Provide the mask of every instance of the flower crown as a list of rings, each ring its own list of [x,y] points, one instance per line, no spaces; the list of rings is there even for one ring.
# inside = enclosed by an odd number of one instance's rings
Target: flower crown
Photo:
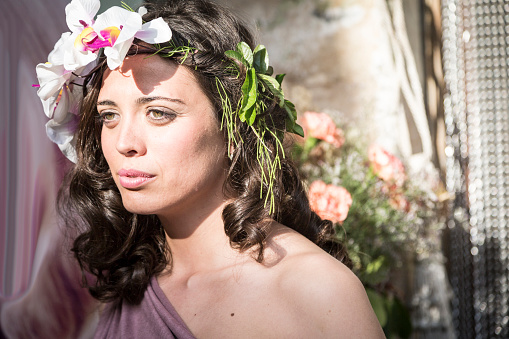
[[[120,66],[135,38],[153,44],[166,42],[171,39],[172,31],[161,17],[143,24],[142,16],[148,11],[142,6],[137,13],[124,4],[124,8],[115,6],[108,9],[94,20],[94,18],[100,7],[100,0],[73,0],[65,8],[67,24],[71,32],[63,33],[48,57],[48,62],[37,65],[36,70],[39,83],[39,89],[37,93],[42,102],[45,114],[51,119],[46,125],[47,136],[57,144],[66,157],[76,163],[76,156],[74,134],[78,120],[78,105],[82,98],[82,90],[73,90],[81,75],[89,72],[98,57],[99,51],[103,50],[108,66],[112,70]]]
[[[73,0],[65,8],[67,24],[71,32],[63,33],[48,56],[48,62],[38,64],[36,70],[39,83],[37,93],[42,102],[45,113],[50,119],[46,125],[46,131],[49,138],[58,145],[65,156],[73,162],[77,161],[74,135],[79,121],[79,104],[83,97],[83,90],[75,87],[87,86],[79,82],[96,68],[96,61],[101,51],[106,58],[107,65],[112,71],[120,66],[128,53],[135,38],[152,45],[169,42],[172,37],[172,31],[166,22],[160,17],[148,22],[143,22],[142,16],[148,12],[143,6],[136,12],[123,2],[123,7],[114,6],[94,18],[100,7],[100,0]],[[235,125],[236,114],[242,123],[248,124],[257,137],[257,155],[263,174],[266,167],[270,170],[262,178],[261,196],[266,187],[265,203],[270,202],[270,212],[273,212],[274,201],[273,186],[275,179],[275,171],[281,168],[280,158],[285,156],[282,144],[283,135],[285,131],[303,136],[303,130],[296,122],[297,116],[294,105],[285,99],[281,86],[284,74],[272,77],[273,70],[269,63],[267,51],[263,45],[257,46],[254,51],[245,43],[241,41],[235,50],[226,51],[225,55],[239,72],[243,66],[246,76],[242,89],[242,97],[240,102],[233,106],[228,97],[220,80],[216,78],[217,88],[222,100],[225,123],[228,132],[229,146],[242,140],[238,130]],[[266,108],[264,102],[266,98],[276,101],[287,113],[285,130],[273,132],[261,114]],[[168,58],[180,54],[184,60],[189,53],[198,51],[190,46],[171,46],[152,51]],[[275,138],[277,145],[276,149],[270,150],[263,141],[269,134]]]

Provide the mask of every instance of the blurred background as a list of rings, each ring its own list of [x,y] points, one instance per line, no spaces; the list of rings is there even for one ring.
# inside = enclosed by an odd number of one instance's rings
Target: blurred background
[[[217,0],[237,12],[255,31],[259,42],[267,47],[271,62],[277,73],[286,73],[284,92],[295,104],[299,115],[322,113],[331,118],[343,138],[340,146],[331,147],[308,129],[305,141],[299,141],[294,154],[309,184],[317,180],[347,188],[353,199],[347,218],[336,225],[346,233],[346,241],[355,263],[354,269],[365,285],[376,313],[389,338],[509,338],[509,234],[509,101],[507,92],[509,72],[509,4],[502,0],[230,0]],[[74,329],[62,330],[59,337],[89,337],[94,324],[93,301],[77,289],[80,276],[69,254],[61,249],[63,235],[57,224],[55,201],[59,185],[70,164],[46,136],[44,125],[47,120],[32,84],[37,83],[35,65],[44,61],[62,32],[67,31],[64,10],[67,0],[3,0],[0,15],[0,217],[0,293],[2,300],[2,330],[13,337],[50,336],[49,332],[30,332],[17,336],[20,326],[6,320],[24,318],[23,328],[50,319],[55,309],[75,313],[53,321],[57,327],[65,322]],[[381,175],[380,165],[404,163],[404,179],[396,188]],[[102,10],[121,3],[115,0],[102,0]],[[135,8],[142,2],[133,0],[125,2]],[[375,144],[383,159],[372,153]],[[44,298],[45,291],[52,291],[53,298]]]

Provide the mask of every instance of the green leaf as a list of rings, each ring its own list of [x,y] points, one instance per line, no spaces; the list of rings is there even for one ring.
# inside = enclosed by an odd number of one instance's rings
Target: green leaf
[[[253,62],[254,67],[258,73],[265,74],[269,66],[269,60],[268,53],[264,45],[258,45],[255,49],[253,53],[254,53]]]
[[[256,105],[252,105],[254,106],[246,107],[241,107],[238,114],[239,114],[239,118],[242,122],[246,122],[251,126],[256,118]]]
[[[233,59],[237,60],[243,64],[247,67],[249,67],[248,62],[244,59],[243,54],[237,51],[229,50],[225,52],[225,55],[230,58]]]
[[[264,45],[260,44],[258,45],[257,45],[253,51],[253,54],[255,54],[259,51],[265,49],[266,51],[266,47]]]
[[[245,110],[244,111],[244,116],[245,120],[249,126],[252,126],[256,118],[256,105],[254,105],[249,108]]]
[[[284,100],[284,102],[283,106],[287,113],[286,124],[286,128],[288,132],[296,134],[302,137],[304,137],[304,133],[303,129],[300,125],[296,123],[297,117],[297,113],[294,105],[291,101],[287,100]]]
[[[288,100],[284,100],[284,107],[288,114],[288,118],[294,121],[297,119],[297,113],[295,107],[295,106],[292,102]]]
[[[276,75],[275,79],[276,79],[279,84],[281,85],[284,78],[286,74],[282,73],[284,74],[280,74]]]
[[[381,326],[382,327],[384,327],[387,323],[387,312],[383,296],[372,289],[366,288],[366,292],[367,294],[372,307],[376,315]]]
[[[242,108],[247,109],[251,107],[256,103],[257,97],[257,82],[256,73],[254,68],[250,68],[246,74],[246,78],[243,84],[242,89],[243,95]]]
[[[280,85],[273,77],[265,75],[266,74],[258,74],[258,76],[264,83],[272,94],[279,99],[280,105],[281,106],[285,105],[284,104],[284,95]]]
[[[275,72],[274,71],[272,66],[268,66],[267,71],[265,73],[266,75],[271,76],[273,76],[271,75]]]
[[[294,128],[295,124],[292,120],[287,118],[285,121],[285,123],[286,131],[290,133],[293,133]]]
[[[237,46],[236,50],[241,54],[248,64],[248,67],[252,67],[253,65],[253,53],[251,49],[248,44],[244,42],[241,42],[237,44]]]
[[[302,137],[304,137],[304,131],[302,127],[299,124],[295,123],[292,130],[290,132],[298,135]]]
[[[243,122],[247,121],[246,120],[246,110],[242,108],[240,108],[238,113],[240,121]]]

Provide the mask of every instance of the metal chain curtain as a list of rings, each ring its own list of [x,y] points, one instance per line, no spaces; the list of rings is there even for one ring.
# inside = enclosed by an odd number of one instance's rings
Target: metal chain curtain
[[[454,324],[458,338],[509,338],[509,256],[509,100],[508,95],[509,63],[509,2],[502,0],[442,0],[444,70],[447,92],[444,102],[447,139],[446,153],[447,189],[455,195],[448,224],[450,237],[448,241],[451,283],[454,291],[453,310]]]

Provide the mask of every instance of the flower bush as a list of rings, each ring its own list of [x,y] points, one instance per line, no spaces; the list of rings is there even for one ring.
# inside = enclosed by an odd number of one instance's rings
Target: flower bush
[[[404,267],[406,258],[420,255],[431,250],[424,233],[434,230],[429,221],[437,216],[438,202],[434,192],[420,188],[423,181],[418,182],[416,177],[408,178],[402,161],[378,145],[366,145],[365,138],[353,136],[353,129],[344,131],[337,127],[331,118],[323,113],[305,112],[301,123],[306,137],[296,143],[292,153],[309,187],[308,193],[312,210],[324,219],[330,220],[336,225],[338,240],[345,244],[353,263],[353,269],[364,285],[376,314],[387,336],[409,337],[411,333],[411,323],[409,313],[402,301],[402,294],[395,285],[391,283],[391,277]]]

